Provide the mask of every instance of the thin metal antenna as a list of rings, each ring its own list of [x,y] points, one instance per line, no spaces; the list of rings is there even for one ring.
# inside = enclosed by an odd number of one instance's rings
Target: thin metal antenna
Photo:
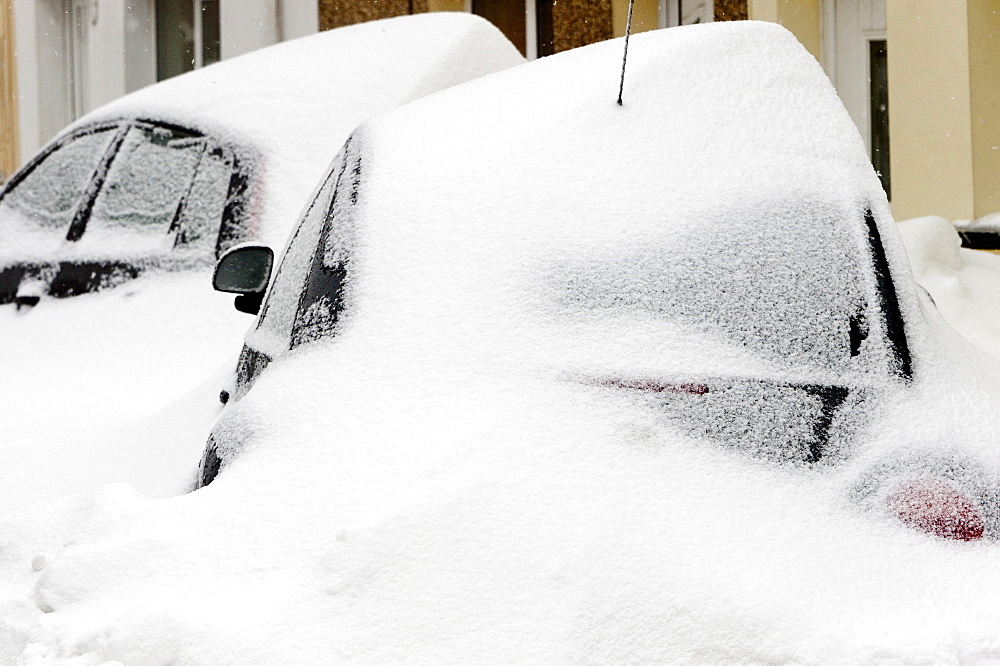
[[[624,84],[625,68],[627,58],[628,44],[631,28],[634,0],[630,0],[629,5],[625,39],[622,69],[619,93],[617,103],[620,107],[622,104],[622,96]]]

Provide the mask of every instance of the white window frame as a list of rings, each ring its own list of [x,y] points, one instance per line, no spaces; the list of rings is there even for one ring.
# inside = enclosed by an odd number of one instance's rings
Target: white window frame
[[[871,155],[871,121],[870,42],[886,40],[885,0],[821,0],[821,43],[823,66],[862,136],[869,155]]]
[[[680,12],[682,0],[658,0],[658,23],[660,28],[675,27],[680,25]],[[701,23],[714,22],[714,0],[705,0],[705,2],[700,15]]]

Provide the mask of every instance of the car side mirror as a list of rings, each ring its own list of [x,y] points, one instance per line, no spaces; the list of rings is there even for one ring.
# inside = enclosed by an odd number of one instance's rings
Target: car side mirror
[[[237,310],[251,314],[258,314],[269,281],[274,257],[273,251],[267,246],[255,244],[240,244],[227,250],[218,261],[213,278],[213,288],[218,291],[238,294],[234,304]]]

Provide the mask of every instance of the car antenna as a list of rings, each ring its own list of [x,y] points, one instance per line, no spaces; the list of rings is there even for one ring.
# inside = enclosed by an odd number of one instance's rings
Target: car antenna
[[[617,101],[618,106],[622,106],[622,97],[624,82],[626,60],[627,56],[628,44],[631,28],[634,0],[630,0],[629,4],[627,20],[623,59],[619,93]]]

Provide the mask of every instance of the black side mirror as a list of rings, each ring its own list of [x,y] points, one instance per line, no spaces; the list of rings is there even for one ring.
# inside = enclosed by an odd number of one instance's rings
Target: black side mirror
[[[238,294],[234,304],[237,310],[251,314],[258,314],[269,280],[274,258],[273,252],[268,246],[253,244],[241,244],[231,248],[224,253],[217,263],[213,279],[213,288],[218,291]]]

